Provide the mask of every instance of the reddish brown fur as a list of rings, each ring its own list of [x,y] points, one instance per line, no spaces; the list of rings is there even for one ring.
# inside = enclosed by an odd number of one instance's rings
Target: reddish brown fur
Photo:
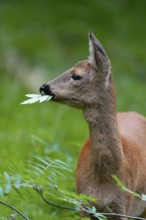
[[[146,193],[146,118],[138,114],[133,112],[127,113],[117,113],[118,124],[121,140],[123,148],[124,157],[122,162],[121,173],[121,179],[124,184],[130,189],[135,192],[142,194]],[[90,163],[92,159],[90,140],[87,140],[83,146],[78,161],[76,172],[76,188],[78,192],[83,191],[82,187],[85,187],[85,183],[86,175],[90,167]],[[129,215],[137,215],[137,210],[140,209],[140,211],[138,211],[138,215],[144,211],[145,203],[136,198],[129,194],[125,194],[126,209],[124,214]],[[106,192],[106,197],[108,197],[111,193],[110,183],[109,188]],[[116,187],[113,189],[115,196],[117,191]],[[89,185],[90,185],[93,180],[89,180]],[[101,210],[106,210],[102,206]],[[101,198],[97,199],[103,199],[101,194]],[[142,208],[139,207],[142,206]],[[101,186],[96,186],[99,187]]]

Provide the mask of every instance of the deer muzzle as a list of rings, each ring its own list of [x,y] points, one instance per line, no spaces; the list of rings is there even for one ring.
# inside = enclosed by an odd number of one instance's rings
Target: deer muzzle
[[[48,84],[44,84],[40,87],[39,91],[40,90],[41,95],[48,95],[54,97],[55,96],[52,92],[49,85]]]

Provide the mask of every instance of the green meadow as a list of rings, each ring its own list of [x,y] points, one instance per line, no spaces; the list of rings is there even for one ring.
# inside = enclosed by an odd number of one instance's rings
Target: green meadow
[[[74,175],[78,156],[82,145],[88,136],[88,127],[80,111],[66,106],[50,102],[37,103],[30,105],[20,105],[20,103],[26,99],[25,94],[34,93],[39,93],[39,86],[62,73],[79,61],[88,58],[88,31],[91,29],[103,45],[107,52],[112,64],[113,75],[115,83],[117,95],[117,111],[136,111],[146,116],[146,30],[145,26],[146,20],[146,2],[142,0],[112,0],[70,1],[64,0],[60,1],[44,0],[40,1],[28,0],[0,0],[0,92],[1,96],[0,105],[0,169],[1,175],[0,184],[3,188],[3,180],[5,172],[13,176],[17,174],[25,176],[28,168],[28,164],[33,160],[34,156],[47,156],[53,160],[58,159],[69,165],[74,172],[65,172],[64,176],[56,175],[54,178],[60,187],[71,192],[75,191]],[[42,220],[73,219],[72,212],[59,209],[49,206],[43,202],[37,193],[32,189],[27,189],[13,190],[5,195],[0,192],[1,200],[15,207],[27,216],[32,220]],[[13,211],[0,204],[0,219],[23,219],[18,215],[15,216]],[[49,195],[47,197],[49,201]]]

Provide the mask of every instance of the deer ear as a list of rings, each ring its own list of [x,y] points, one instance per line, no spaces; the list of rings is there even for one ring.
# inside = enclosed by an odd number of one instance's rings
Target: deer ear
[[[110,66],[110,62],[107,55],[105,50],[101,44],[96,38],[92,32],[89,32],[89,46],[90,56],[89,58],[92,64],[95,68],[99,69],[103,72],[105,73],[109,73]]]

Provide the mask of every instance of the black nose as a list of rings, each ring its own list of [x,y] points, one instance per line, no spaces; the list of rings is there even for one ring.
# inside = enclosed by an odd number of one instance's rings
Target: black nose
[[[54,95],[51,91],[50,86],[48,84],[44,84],[40,87],[40,91],[41,95],[47,95],[54,96]]]

